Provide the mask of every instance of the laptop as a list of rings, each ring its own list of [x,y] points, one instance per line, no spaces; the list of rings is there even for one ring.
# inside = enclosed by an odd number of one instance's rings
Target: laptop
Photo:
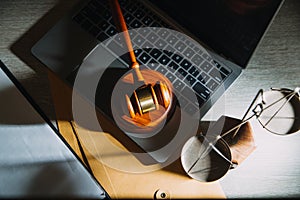
[[[1,111],[0,116],[0,134],[1,138],[0,143],[0,199],[43,198],[67,198],[110,199],[110,197],[95,178],[91,170],[87,167],[84,164],[62,137],[60,133],[41,109],[4,64],[0,59],[0,89],[1,103],[0,107]]]
[[[119,0],[129,31],[144,27],[151,27],[150,31],[140,32],[130,35],[138,62],[147,68],[158,71],[164,75],[171,81],[180,104],[180,109],[187,119],[199,111],[201,119],[217,100],[242,72],[246,67],[256,48],[283,2],[282,0],[248,1],[215,0],[211,1],[186,1],[174,0],[170,1],[150,0],[145,1],[131,0]],[[110,9],[109,2],[105,0],[91,0],[89,1],[81,1],[39,40],[32,48],[32,54],[67,83],[73,86],[79,69],[84,65],[101,61],[95,54],[99,48],[108,55],[117,57],[112,66],[125,70],[130,66],[127,55],[117,56],[115,50],[123,47],[116,38],[110,42],[104,42],[118,34]],[[136,144],[151,155],[155,162],[164,163],[171,157],[171,150],[165,151],[160,148],[168,143],[175,137],[164,127],[160,134],[146,138],[141,138],[128,135]],[[100,111],[113,120],[111,109],[111,98],[113,88],[104,84],[103,91],[95,96],[105,97],[95,103]],[[113,73],[107,73],[106,81],[121,78]],[[138,48],[139,46],[147,47],[146,43],[156,45],[160,48]],[[179,34],[171,34],[161,27],[178,31]],[[195,133],[191,130],[181,136],[185,138]],[[195,94],[196,98],[189,98],[191,93]],[[183,33],[188,37],[182,37]],[[185,139],[181,139],[183,144]]]

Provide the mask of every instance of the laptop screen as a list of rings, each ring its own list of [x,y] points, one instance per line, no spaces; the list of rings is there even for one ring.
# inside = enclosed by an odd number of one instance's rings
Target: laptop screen
[[[281,2],[281,0],[207,0],[203,1],[181,0],[152,0],[150,1],[162,10],[197,37],[216,52],[223,55],[242,67],[245,68],[252,54],[270,22]]]

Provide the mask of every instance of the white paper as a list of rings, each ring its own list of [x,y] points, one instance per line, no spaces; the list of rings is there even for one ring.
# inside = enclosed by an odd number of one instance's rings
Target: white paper
[[[65,145],[55,133],[33,108],[25,98],[18,90],[1,69],[0,71],[0,198],[45,197],[97,198],[104,198],[104,193],[99,185]]]

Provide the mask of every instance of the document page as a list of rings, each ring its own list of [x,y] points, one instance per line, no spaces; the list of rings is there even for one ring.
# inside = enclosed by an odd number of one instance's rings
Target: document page
[[[68,148],[53,129],[48,125],[22,94],[14,84],[7,76],[4,71],[0,70],[0,198],[56,197],[63,198],[92,198],[103,199],[106,197],[105,192],[100,185]]]

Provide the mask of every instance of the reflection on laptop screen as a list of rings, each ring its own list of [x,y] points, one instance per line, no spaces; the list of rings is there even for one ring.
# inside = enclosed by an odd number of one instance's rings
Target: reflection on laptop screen
[[[281,1],[281,0],[208,0],[204,1],[178,0],[167,1],[157,0],[152,0],[150,1],[164,11],[175,20],[201,40],[217,52],[232,60],[237,64],[244,68],[263,34],[276,11]]]

